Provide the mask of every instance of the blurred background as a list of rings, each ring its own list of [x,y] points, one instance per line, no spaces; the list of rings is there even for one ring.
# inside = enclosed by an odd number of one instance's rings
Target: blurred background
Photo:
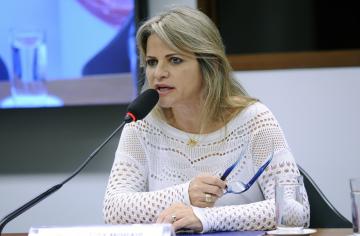
[[[24,1],[18,0],[4,0],[1,4],[0,12],[1,16],[0,27],[0,82],[0,108],[27,107],[47,107],[53,105],[46,103],[46,96],[38,97],[45,102],[31,105],[31,97],[36,97],[36,91],[28,94],[29,102],[17,103],[16,82],[22,83],[29,87],[33,84],[30,80],[41,80],[46,88],[46,92],[57,97],[61,101],[53,106],[105,104],[130,102],[137,92],[136,79],[137,67],[136,63],[135,30],[136,23],[135,12],[135,0],[104,0],[100,1],[78,0],[55,1],[37,0]],[[45,36],[38,45],[30,45],[29,41],[34,39],[34,35],[11,36],[15,30],[18,34],[22,32],[41,31]],[[115,88],[124,95],[120,98],[113,95],[117,90],[105,90],[101,93],[89,95],[90,91],[98,90],[107,83],[115,83]],[[40,63],[44,64],[40,78],[26,76],[26,68],[35,68]],[[6,99],[14,98],[14,102],[7,106]],[[28,73],[37,74],[36,70]],[[17,76],[22,78],[15,82]],[[41,46],[42,53],[39,52]],[[33,52],[28,51],[33,48]]]

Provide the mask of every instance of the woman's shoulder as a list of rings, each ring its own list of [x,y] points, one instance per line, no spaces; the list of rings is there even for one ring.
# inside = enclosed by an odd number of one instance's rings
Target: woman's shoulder
[[[260,121],[261,120],[274,119],[273,115],[271,111],[266,105],[259,101],[254,101],[256,102],[251,103],[247,106],[239,111],[238,112],[229,123],[235,124],[244,123],[255,123]]]
[[[270,109],[263,103],[259,101],[256,101],[250,104],[245,108],[244,107],[244,112],[247,114],[254,114],[258,115],[265,112],[266,113],[271,113]]]
[[[268,107],[259,100],[258,99],[245,96],[234,96],[229,99],[230,103],[233,108],[229,109],[229,113],[231,118],[236,117],[240,115],[240,116],[253,115],[253,114],[258,112],[259,113],[266,111],[270,111]]]
[[[244,108],[240,109],[236,115],[237,117],[240,116],[255,116],[265,112],[271,112],[269,108],[263,103],[259,101],[255,101],[251,102],[246,106]]]

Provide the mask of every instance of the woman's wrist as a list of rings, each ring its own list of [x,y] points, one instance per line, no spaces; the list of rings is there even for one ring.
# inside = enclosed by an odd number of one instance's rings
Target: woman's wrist
[[[191,206],[195,216],[199,219],[202,225],[202,231],[198,233],[204,233],[209,231],[209,226],[205,218],[205,209],[207,208],[201,208],[193,206]]]

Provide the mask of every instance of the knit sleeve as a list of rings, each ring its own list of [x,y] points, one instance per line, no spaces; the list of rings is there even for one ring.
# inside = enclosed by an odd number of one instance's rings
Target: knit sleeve
[[[110,175],[105,195],[103,212],[106,223],[114,224],[135,223],[154,223],[160,212],[175,202],[179,202],[188,203],[188,183],[181,184],[155,191],[148,192],[148,174],[147,161],[144,148],[141,142],[141,138],[138,133],[139,126],[131,124],[126,125],[122,133],[112,169]]]
[[[300,173],[280,127],[277,121],[270,111],[269,110],[257,116],[248,126],[253,128],[249,146],[249,153],[247,154],[252,160],[254,172],[266,161],[270,154],[274,151],[274,157],[270,164],[257,181],[261,189],[264,196],[264,200],[247,204],[215,207],[211,208],[195,208],[194,211],[203,224],[203,231],[234,231],[257,230],[269,230],[275,228],[275,177],[280,176],[284,177],[292,175],[300,175]],[[302,222],[305,226],[309,224],[310,212],[308,200],[305,188],[303,187],[302,196],[304,204],[300,211],[296,202],[290,207],[294,212],[290,221]]]

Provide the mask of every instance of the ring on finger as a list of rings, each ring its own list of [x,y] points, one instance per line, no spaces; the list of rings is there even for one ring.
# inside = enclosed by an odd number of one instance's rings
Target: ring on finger
[[[205,193],[205,202],[209,203],[213,202],[213,199],[211,194]]]
[[[172,223],[176,222],[177,219],[175,214],[171,216],[172,220]]]

